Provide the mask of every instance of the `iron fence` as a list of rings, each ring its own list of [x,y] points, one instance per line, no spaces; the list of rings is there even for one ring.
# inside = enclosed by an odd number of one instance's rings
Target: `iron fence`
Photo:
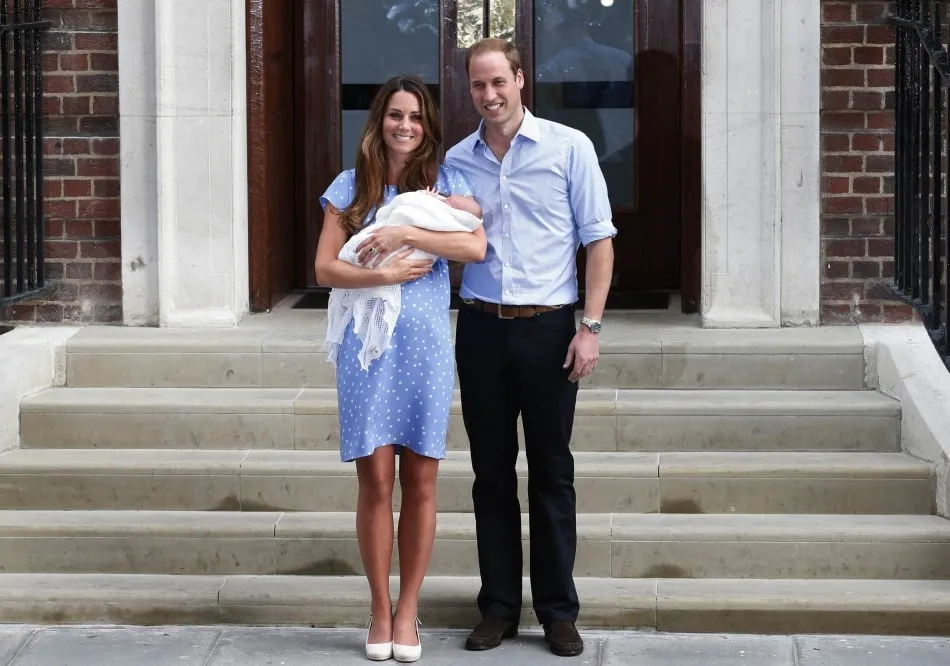
[[[947,198],[948,154],[950,150],[950,133],[948,129],[948,111],[950,107],[950,56],[947,45],[949,2],[929,0],[896,0],[896,13],[888,21],[896,27],[895,83],[895,272],[893,288],[899,296],[917,309],[945,363],[950,367],[950,347],[947,340],[950,329],[947,290],[948,224],[950,213]]]
[[[0,0],[0,137],[0,176],[0,215],[2,219],[2,236],[0,240],[0,308],[18,300],[34,297],[44,289],[43,140],[43,64],[41,36],[48,24],[41,19],[41,0]]]

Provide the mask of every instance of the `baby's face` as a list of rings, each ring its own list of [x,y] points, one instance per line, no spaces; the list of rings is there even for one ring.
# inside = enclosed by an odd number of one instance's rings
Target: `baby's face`
[[[461,198],[457,195],[450,195],[444,199],[444,202],[454,209],[462,209],[462,205]]]

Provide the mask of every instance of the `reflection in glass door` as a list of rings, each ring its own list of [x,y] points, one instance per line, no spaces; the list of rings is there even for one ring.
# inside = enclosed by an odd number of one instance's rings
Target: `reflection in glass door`
[[[343,169],[353,168],[359,142],[373,97],[381,85],[394,76],[402,74],[415,74],[427,83],[435,99],[439,100],[439,67],[440,61],[439,0],[340,0],[341,76],[340,100],[341,112],[341,165]]]
[[[464,62],[465,49],[482,36],[499,36],[514,41],[521,52],[527,79],[522,99],[539,116],[582,130],[594,143],[608,186],[616,225],[614,291],[674,290],[680,285],[681,248],[680,239],[681,63],[680,2],[651,0],[303,0],[320,19],[311,24],[314,56],[303,64],[309,113],[314,125],[307,146],[308,174],[314,174],[313,188],[323,188],[341,168],[352,168],[371,100],[381,84],[397,74],[417,74],[429,85],[440,108],[446,148],[476,129],[479,118],[470,101]],[[312,248],[323,216],[317,205],[307,223],[308,248]],[[610,307],[627,307],[615,301]]]
[[[602,2],[598,0],[535,0],[534,63],[534,102],[537,115],[581,130],[592,140],[606,178],[613,207],[634,205],[634,59],[635,49],[633,0]]]
[[[458,113],[459,107],[451,103],[446,106],[457,110],[442,113],[444,134],[449,139],[471,132],[474,111],[468,108],[467,86],[445,85],[445,57],[453,51],[461,52],[480,38],[490,35],[510,40],[516,39],[517,0],[340,0],[340,60],[341,168],[353,168],[355,155],[373,97],[380,86],[391,77],[401,74],[416,74],[427,83],[437,103],[457,101],[444,99],[445,95],[462,98],[464,113]],[[465,82],[463,71],[454,73],[453,81]],[[445,20],[452,24],[440,31]]]

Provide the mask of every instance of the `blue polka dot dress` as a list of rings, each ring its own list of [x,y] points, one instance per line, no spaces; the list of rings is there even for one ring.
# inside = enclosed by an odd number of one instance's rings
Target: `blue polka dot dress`
[[[352,321],[348,326],[338,353],[336,373],[339,409],[341,460],[350,461],[372,454],[377,447],[393,444],[407,447],[418,454],[437,459],[444,458],[455,371],[449,316],[450,291],[448,261],[440,258],[435,263],[431,272],[419,279],[402,285],[401,308],[389,348],[364,371],[357,360],[361,343],[355,334]],[[351,169],[339,174],[320,199],[323,209],[330,203],[339,210],[345,209],[355,196],[355,170]],[[441,167],[436,187],[440,193],[473,196],[471,187],[461,172]],[[387,186],[385,196],[387,204],[397,193],[396,186]],[[373,224],[372,212],[365,224]]]

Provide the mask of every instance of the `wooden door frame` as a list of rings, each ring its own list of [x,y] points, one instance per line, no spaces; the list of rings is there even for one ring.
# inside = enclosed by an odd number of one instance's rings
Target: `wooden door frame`
[[[295,36],[297,58],[295,96],[299,113],[295,114],[295,144],[300,147],[294,159],[296,202],[296,238],[306,246],[305,252],[298,251],[293,271],[297,286],[307,285],[314,269],[308,259],[315,247],[322,214],[318,196],[340,169],[340,91],[331,82],[337,81],[340,67],[339,34],[339,15],[336,1],[306,0],[297,4],[299,30]],[[702,276],[701,257],[702,174],[701,139],[701,0],[681,0],[681,66],[682,70],[681,143],[681,282],[682,308],[684,312],[697,312],[700,304]],[[262,6],[263,0],[247,0],[248,203],[249,207],[249,273],[251,309],[257,311],[270,309],[271,287],[267,264],[269,225],[281,223],[267,216],[265,189],[267,183],[266,140],[263,118],[266,69],[261,48],[264,31]],[[518,33],[529,37],[532,31],[533,0],[518,3]],[[449,109],[454,102],[443,99],[442,109]],[[448,53],[443,52],[443,69],[448,61]]]
[[[695,313],[699,311],[701,298],[702,278],[702,123],[701,115],[702,101],[701,83],[702,51],[702,0],[681,0],[681,146],[681,260],[681,308],[684,313]]]
[[[296,83],[300,125],[298,135],[302,139],[298,143],[302,152],[297,184],[299,206],[297,238],[305,244],[305,252],[298,252],[297,285],[306,285],[315,282],[313,260],[323,214],[318,198],[341,170],[341,147],[340,130],[342,123],[339,86],[329,84],[339,80],[340,65],[340,19],[337,2],[326,0],[306,0],[298,3],[299,20],[302,30],[298,31],[298,77]]]
[[[271,285],[267,259],[267,249],[270,221],[267,209],[266,184],[268,180],[267,175],[264,90],[266,86],[266,70],[262,46],[264,29],[263,0],[248,0],[246,4],[247,39],[247,107],[248,175],[249,297],[251,311],[261,311],[271,307]]]

